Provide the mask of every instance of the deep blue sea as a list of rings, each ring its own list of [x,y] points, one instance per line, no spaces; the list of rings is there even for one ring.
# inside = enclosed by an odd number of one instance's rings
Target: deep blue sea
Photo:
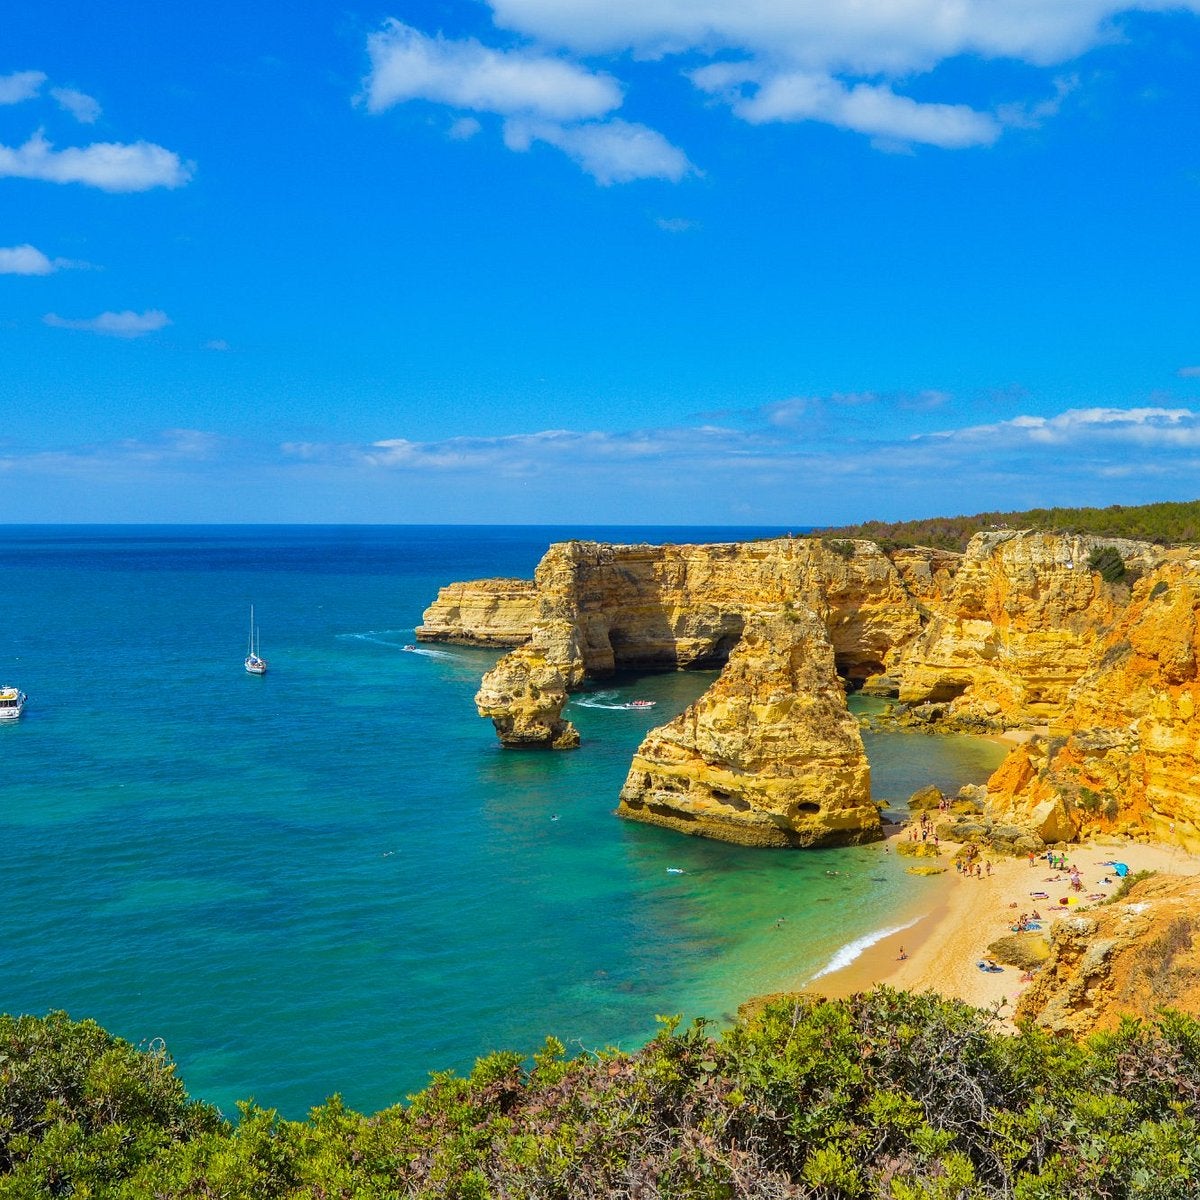
[[[481,675],[499,655],[462,647],[402,651],[441,584],[494,575],[529,577],[549,542],[579,536],[631,542],[730,540],[780,531],[720,528],[0,526],[4,613],[0,626],[0,683],[16,683],[31,697],[22,721],[0,729],[0,1010],[90,1017],[136,1045],[163,1038],[190,1092],[227,1110],[249,1097],[295,1118],[337,1091],[356,1109],[375,1112],[423,1086],[432,1070],[468,1070],[476,1056],[501,1047],[532,1053],[551,1032],[573,1049],[637,1045],[655,1032],[655,1013],[726,1017],[749,995],[803,982],[916,910],[922,883],[878,847],[802,852],[748,850],[623,822],[612,815],[631,755],[649,726],[669,719],[707,686],[710,673],[626,678],[574,699],[568,711],[585,740],[575,753],[504,752],[471,702]],[[868,737],[875,797],[897,802],[928,781],[950,788],[985,777],[1002,755],[989,741],[896,733]],[[251,678],[243,669],[249,606],[254,603],[270,674]],[[635,695],[658,701],[648,713],[610,707]]]

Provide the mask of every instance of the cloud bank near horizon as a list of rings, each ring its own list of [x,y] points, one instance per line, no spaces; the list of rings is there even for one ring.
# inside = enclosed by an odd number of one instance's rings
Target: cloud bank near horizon
[[[492,437],[456,436],[433,441],[394,437],[367,443],[256,443],[202,430],[170,430],[150,439],[123,438],[110,443],[23,453],[14,448],[0,449],[0,472],[36,477],[85,475],[95,482],[154,481],[166,487],[175,474],[233,480],[251,464],[262,477],[341,497],[344,512],[348,497],[406,497],[408,519],[435,521],[443,514],[440,497],[468,495],[470,504],[451,519],[540,522],[552,515],[576,522],[592,512],[589,504],[576,513],[569,502],[576,486],[581,497],[593,496],[597,485],[629,500],[629,512],[639,513],[646,524],[679,522],[700,496],[725,495],[730,521],[750,518],[769,525],[931,515],[926,480],[941,479],[942,513],[1020,508],[1060,501],[1059,483],[1078,498],[1071,503],[1111,502],[1114,480],[1135,490],[1120,502],[1193,497],[1200,459],[1200,411],[1188,407],[1076,408],[1048,417],[1019,415],[987,425],[970,425],[907,438],[821,436],[820,406],[845,407],[847,397],[809,400],[811,419],[776,423],[778,406],[764,406],[735,422],[619,431],[555,429]],[[848,402],[868,407],[878,400],[857,396]],[[969,495],[974,502],[964,510],[959,498]]]

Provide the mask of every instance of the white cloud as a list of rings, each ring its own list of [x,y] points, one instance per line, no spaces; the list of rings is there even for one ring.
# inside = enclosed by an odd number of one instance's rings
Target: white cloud
[[[1200,442],[1200,415],[1186,409],[1141,408],[1072,410],[1047,417],[1023,416],[986,426],[975,426],[915,437],[888,437],[885,422],[854,438],[840,422],[825,423],[820,419],[833,397],[797,397],[757,409],[760,420],[747,429],[707,424],[612,432],[559,429],[496,437],[452,437],[434,442],[391,437],[366,445],[287,444],[280,448],[286,458],[315,466],[417,474],[520,478],[598,474],[646,473],[648,463],[665,478],[699,470],[727,480],[737,475],[741,487],[754,478],[858,479],[873,488],[911,486],[910,471],[925,479],[962,471],[972,478],[1022,479],[1029,486],[1044,489],[1047,479],[1101,479],[1121,470],[1154,466],[1159,473],[1189,479]]]
[[[205,342],[203,348],[209,350],[219,352],[228,352],[231,348],[230,344],[224,339],[212,339]]]
[[[159,310],[148,310],[140,314],[127,310],[119,312],[104,312],[92,318],[76,319],[64,318],[54,313],[45,314],[43,322],[52,327],[93,333],[129,339],[140,337],[161,329],[171,323],[166,314]]]
[[[73,88],[55,88],[49,93],[61,109],[69,113],[78,121],[85,124],[93,124],[101,114],[101,105],[92,97]]]
[[[659,133],[643,125],[617,120],[570,126],[562,126],[547,122],[530,122],[513,119],[505,122],[504,142],[511,150],[528,150],[533,141],[543,141],[563,151],[603,186],[641,179],[663,179],[676,182],[695,170],[685,154]]]
[[[651,178],[677,181],[694,170],[686,155],[658,132],[644,125],[617,120],[599,120],[623,104],[622,89],[614,78],[541,51],[489,49],[474,39],[458,40],[432,37],[393,19],[367,40],[372,69],[363,84],[368,110],[377,113],[402,102],[421,100],[505,117],[503,140],[511,150],[526,151],[537,140],[560,149],[603,185]],[[480,122],[469,115],[455,120],[448,133],[453,139],[466,140],[481,131]]]
[[[51,258],[30,244],[22,244],[14,247],[0,248],[0,274],[32,275],[36,276],[47,275],[61,269],[81,266],[85,264],[62,258]]]
[[[719,63],[691,72],[691,80],[703,91],[725,97],[736,115],[753,124],[780,121],[816,120],[865,134],[951,148],[993,144],[1002,130],[996,119],[965,106],[918,102],[897,94],[887,86],[862,83],[849,87],[829,75],[812,72],[772,73],[747,63]],[[743,88],[749,83],[755,89],[748,93]]]
[[[726,50],[748,51],[759,57],[815,70],[896,76],[929,69],[948,58],[968,54],[991,58],[1013,58],[1039,65],[1063,62],[1114,36],[1113,20],[1134,9],[1200,12],[1198,0],[962,0],[890,0],[873,3],[834,4],[821,0],[635,0],[489,0],[498,25],[581,54],[631,51],[646,58],[693,51],[711,54]]]
[[[877,406],[900,403],[894,395],[848,394],[802,397],[737,413],[738,425],[703,423],[616,431],[549,429],[498,437],[452,436],[430,441],[388,436],[367,444],[294,442],[267,446],[192,430],[167,430],[162,435],[0,455],[0,469],[30,477],[72,476],[128,486],[143,497],[147,486],[170,488],[182,477],[213,481],[212,495],[233,472],[244,480],[248,464],[288,492],[322,496],[336,513],[357,496],[365,519],[380,519],[381,504],[408,518],[481,520],[484,514],[528,522],[549,507],[571,521],[641,518],[669,513],[683,524],[703,513],[752,513],[763,523],[818,522],[1057,504],[1135,503],[1192,496],[1200,460],[1200,413],[1181,407],[1090,408],[1045,415],[1027,413],[988,425],[968,426],[914,439],[895,431],[892,421],[874,419],[855,436],[845,421],[807,421],[804,405],[817,416],[856,397]],[[794,404],[797,421],[771,424],[769,414]],[[454,497],[470,497],[461,508],[446,509]],[[863,495],[876,507],[864,515]]]
[[[180,160],[176,154],[152,143],[95,143],[85,147],[70,147],[57,152],[39,131],[21,146],[16,148],[0,145],[0,177],[12,177],[60,183],[79,183],[111,192],[136,192],[158,187],[174,188],[187,183],[191,178],[193,166]]]
[[[1050,417],[1023,415],[997,423],[921,435],[914,440],[954,441],[1069,447],[1090,443],[1120,444],[1125,446],[1174,448],[1200,446],[1200,414],[1185,408],[1144,407],[1125,409],[1097,407],[1071,410]]]
[[[510,476],[531,476],[549,472],[568,472],[603,466],[638,466],[660,458],[707,458],[714,454],[725,457],[738,452],[730,443],[731,437],[745,443],[751,440],[751,435],[709,427],[617,432],[554,430],[494,437],[452,437],[439,441],[421,442],[403,438],[384,439],[366,446],[287,443],[280,448],[287,457],[311,463],[339,463],[379,470],[413,472],[487,472]]]
[[[497,51],[472,40],[455,41],[427,35],[393,19],[367,39],[372,70],[364,83],[368,110],[377,113],[402,102],[421,99],[469,110],[507,115],[526,114],[546,120],[571,121],[597,117],[621,106],[621,88],[611,76],[599,75],[556,57],[524,51]]]
[[[1179,369],[1177,373],[1180,378],[1200,378],[1200,365],[1195,366],[1186,366]]]
[[[711,64],[689,72],[697,86],[728,101],[737,115],[749,122],[817,120],[871,136],[881,149],[895,150],[916,142],[950,149],[993,144],[1005,127],[1033,128],[1054,115],[1078,81],[1070,77],[1054,80],[1055,96],[1036,103],[1017,98],[986,114],[948,97],[941,102],[918,102],[897,92],[895,88],[953,58],[1014,59],[1040,68],[1068,62],[1098,45],[1119,39],[1119,17],[1137,10],[1200,12],[1200,0],[895,0],[842,4],[819,0],[552,0],[489,0],[498,26],[580,55],[625,54],[652,59],[673,55],[707,58]]]
[[[700,222],[691,219],[679,217],[657,218],[654,223],[665,232],[676,235],[694,231],[700,228]]]
[[[35,97],[47,79],[46,75],[38,71],[22,71],[0,77],[0,105],[16,104]]]

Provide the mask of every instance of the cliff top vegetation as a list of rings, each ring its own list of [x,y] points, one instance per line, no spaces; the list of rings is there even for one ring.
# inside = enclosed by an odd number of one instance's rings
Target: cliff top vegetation
[[[871,520],[862,524],[816,530],[820,536],[870,539],[884,550],[917,545],[962,552],[974,534],[996,528],[1030,529],[1137,540],[1169,545],[1200,543],[1200,500],[1187,502],[1166,502],[1137,506],[1114,505],[1106,508],[1042,508],[1010,512],[986,512],[968,516],[940,517],[892,523]]]
[[[532,1061],[504,1051],[479,1060],[470,1075],[434,1074],[427,1089],[374,1116],[359,1115],[333,1097],[301,1123],[244,1103],[235,1122],[186,1096],[165,1053],[142,1053],[89,1022],[75,1023],[60,1015],[0,1019],[0,1196],[30,1198],[222,1197],[226,1200],[291,1200],[342,1197],[558,1200],[676,1200],[888,1197],[892,1200],[1089,1200],[1102,1197],[1194,1198],[1200,1185],[1200,1022],[1169,1011],[1150,1024],[1131,1021],[1082,1045],[1025,1027],[1015,1037],[998,1033],[996,1015],[934,997],[879,989],[842,1002],[802,996],[778,1000],[720,1036],[666,1019],[657,1038],[638,1052],[602,1051],[568,1059],[553,1039]]]

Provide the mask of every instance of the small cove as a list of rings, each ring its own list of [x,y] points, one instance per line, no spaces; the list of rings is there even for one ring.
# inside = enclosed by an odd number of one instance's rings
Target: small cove
[[[9,798],[0,815],[0,1008],[15,1013],[65,1008],[137,1043],[164,1037],[191,1092],[224,1107],[248,1097],[297,1117],[335,1091],[365,1112],[396,1102],[438,1069],[468,1070],[475,1056],[503,1047],[532,1053],[551,1032],[573,1048],[636,1044],[654,1033],[656,1012],[726,1018],[747,996],[817,972],[846,945],[890,924],[919,901],[919,884],[877,846],[789,853],[746,850],[623,822],[611,814],[632,753],[646,730],[684,708],[713,676],[688,673],[621,679],[571,701],[585,744],[576,754],[503,752],[471,700],[495,652],[458,647],[404,653],[423,609],[443,583],[488,575],[529,576],[549,541],[577,535],[644,541],[716,540],[770,531],[434,528],[45,527],[0,530],[0,558],[12,597],[0,644],[1,673],[31,695],[20,727],[1,730]],[[949,790],[983,779],[1004,753],[994,742],[901,732],[866,734],[876,796],[896,805],[927,781]],[[258,680],[242,672],[247,606],[254,601],[271,674]],[[657,701],[648,712],[612,707],[636,696]]]

